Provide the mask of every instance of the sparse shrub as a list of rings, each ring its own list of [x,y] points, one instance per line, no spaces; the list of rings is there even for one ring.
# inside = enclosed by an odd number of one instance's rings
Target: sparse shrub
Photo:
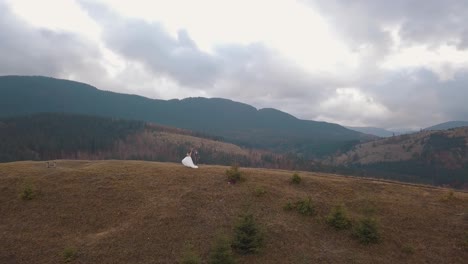
[[[24,186],[24,188],[20,196],[22,200],[32,200],[34,196],[34,192],[32,186],[28,184],[29,185]]]
[[[440,200],[444,202],[450,201],[454,199],[455,199],[454,192],[455,191],[451,190],[449,192],[441,197]]]
[[[193,248],[194,247],[190,244],[187,244],[184,250],[182,257],[180,261],[181,264],[198,264],[202,263],[201,259],[200,258]]]
[[[294,209],[294,207],[292,203],[290,202],[292,201],[288,201],[283,207],[284,210],[287,211],[292,211],[290,210]]]
[[[77,254],[77,253],[76,249],[70,247],[66,247],[68,248],[65,248],[62,254],[65,262],[70,262],[72,261],[76,258]]]
[[[263,234],[258,225],[255,221],[252,214],[248,214],[243,216],[235,228],[235,235],[234,240],[232,244],[233,248],[241,254],[248,254],[257,253],[260,249],[263,244]]]
[[[296,202],[295,206],[297,211],[301,214],[303,215],[310,216],[315,214],[315,207],[309,196],[307,199],[301,200],[297,202]]]
[[[360,243],[365,244],[377,243],[380,241],[380,237],[378,225],[376,219],[369,217],[365,217],[359,221],[353,232],[354,237],[358,239]]]
[[[231,246],[227,238],[223,235],[219,236],[218,236],[213,246],[212,250],[210,254],[210,258],[208,262],[210,264],[234,264],[235,262],[234,258],[232,253]]]
[[[226,170],[226,175],[228,179],[228,182],[234,184],[242,180],[242,172],[239,171],[239,167],[236,165],[235,165],[230,168],[231,169]]]
[[[256,187],[254,191],[254,195],[257,197],[260,197],[266,194],[266,190],[262,187]]]
[[[300,184],[302,180],[302,179],[299,175],[298,173],[294,173],[292,177],[291,178],[291,183],[296,184]]]
[[[308,216],[315,215],[316,212],[315,207],[309,196],[307,199],[297,201],[294,204],[289,201],[282,208],[286,211],[290,211],[294,209],[296,209],[298,213]]]
[[[407,244],[402,247],[402,251],[407,254],[414,254],[415,250],[415,248],[411,245]]]
[[[337,205],[339,206],[334,207],[331,212],[328,216],[326,220],[327,223],[331,226],[338,230],[347,229],[351,228],[351,221],[348,217],[346,211],[342,205]]]
[[[454,191],[452,190],[450,190],[448,194],[448,197],[452,199],[454,198]]]

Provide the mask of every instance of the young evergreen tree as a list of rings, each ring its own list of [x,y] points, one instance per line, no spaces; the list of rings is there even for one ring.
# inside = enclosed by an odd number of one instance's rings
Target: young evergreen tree
[[[329,215],[327,216],[326,220],[328,224],[338,230],[347,229],[351,228],[351,222],[343,205],[338,205],[333,208],[333,209]]]
[[[378,223],[376,219],[374,218],[369,217],[365,217],[359,221],[353,233],[354,237],[358,239],[362,244],[366,244],[377,243],[381,240]]]
[[[247,214],[241,218],[240,222],[236,225],[235,230],[235,235],[232,247],[241,254],[248,254],[257,253],[263,244],[263,235],[260,229],[254,219],[253,214]]]

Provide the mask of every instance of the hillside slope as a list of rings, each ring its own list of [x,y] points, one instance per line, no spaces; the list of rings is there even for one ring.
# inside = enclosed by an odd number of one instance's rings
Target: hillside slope
[[[27,160],[74,159],[86,159],[90,160],[107,159],[164,161],[179,162],[192,147],[198,150],[199,163],[229,165],[236,163],[242,166],[291,169],[298,168],[306,169],[301,159],[260,150],[248,149],[222,141],[218,138],[186,130],[162,126],[151,123],[136,121],[70,114],[54,114],[50,113],[6,118],[0,119],[0,162]]]
[[[358,145],[349,151],[332,157],[326,163],[336,166],[345,166],[352,167],[362,170],[370,170],[371,172],[382,171],[393,173],[397,179],[402,180],[416,181],[438,185],[445,184],[461,188],[468,188],[468,127],[463,127],[440,131],[422,131],[418,133],[408,134],[393,137],[379,140]]]
[[[353,127],[347,126],[346,128],[363,133],[373,135],[380,137],[390,137],[395,135],[396,133],[382,128],[372,127]]]
[[[2,76],[0,80],[0,117],[5,117],[45,112],[60,112],[102,116],[146,121],[220,136],[233,143],[249,147],[268,149],[279,152],[292,152],[307,156],[319,156],[332,153],[338,149],[343,149],[362,140],[369,140],[371,136],[347,129],[336,124],[298,119],[286,113],[273,109],[262,109],[258,110],[248,105],[224,99],[190,98],[182,100],[155,100],[134,95],[122,94],[99,90],[94,87],[81,83],[44,77]]]
[[[75,258],[72,263],[174,263],[179,260],[187,242],[192,243],[196,252],[206,261],[215,238],[220,232],[232,237],[238,216],[249,210],[265,232],[265,245],[259,254],[248,256],[235,255],[239,263],[463,263],[468,257],[468,206],[468,194],[459,192],[450,193],[448,190],[388,183],[316,173],[301,173],[303,181],[299,186],[288,183],[293,172],[255,169],[241,169],[245,174],[246,181],[235,185],[227,184],[224,173],[227,167],[204,166],[196,170],[185,168],[179,164],[131,161],[64,161],[58,161],[55,169],[46,168],[44,162],[17,162],[0,164],[0,212],[2,216],[0,224],[0,263],[62,263],[67,248],[71,248]],[[337,231],[326,225],[324,219],[334,205],[343,204],[354,222],[368,214],[378,219],[381,242],[374,245],[362,245],[352,238],[350,231]],[[316,207],[317,215],[303,216],[294,211],[283,211],[285,203],[310,197]],[[26,202],[18,196],[28,185],[33,191],[32,199]],[[266,192],[262,195],[255,195],[260,187]]]
[[[468,127],[468,121],[450,121],[448,122],[447,122],[435,125],[424,129],[425,130],[444,130],[461,127]]]

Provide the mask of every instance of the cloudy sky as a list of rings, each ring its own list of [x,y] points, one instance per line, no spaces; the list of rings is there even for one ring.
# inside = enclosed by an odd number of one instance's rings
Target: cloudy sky
[[[100,89],[141,95],[152,98],[221,97],[250,104],[258,108],[271,107],[285,111],[303,119],[320,120],[355,126],[374,126],[392,129],[403,128],[416,129],[451,120],[468,120],[468,0],[305,0],[301,1],[285,0],[173,0],[169,1],[117,0],[0,0],[0,75],[42,75],[86,82]]]

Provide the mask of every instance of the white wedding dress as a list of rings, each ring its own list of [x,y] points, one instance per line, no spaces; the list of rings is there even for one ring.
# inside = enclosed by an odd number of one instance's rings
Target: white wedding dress
[[[182,161],[182,164],[188,167],[193,168],[198,168],[198,166],[196,166],[193,162],[192,158],[190,156],[186,156]]]

